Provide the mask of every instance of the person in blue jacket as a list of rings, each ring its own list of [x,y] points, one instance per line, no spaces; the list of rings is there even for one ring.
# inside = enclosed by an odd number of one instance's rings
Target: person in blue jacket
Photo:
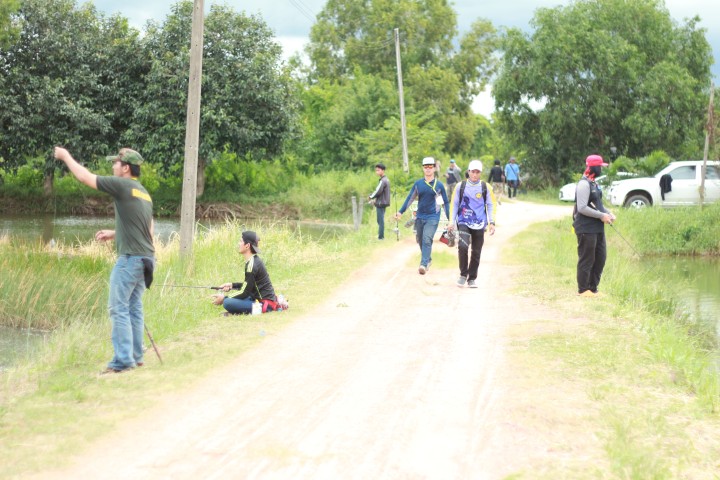
[[[450,219],[448,198],[444,185],[434,176],[435,161],[433,157],[425,157],[422,162],[424,177],[415,182],[402,206],[394,217],[399,220],[416,198],[418,202],[415,226],[416,230],[416,239],[421,251],[421,260],[418,270],[419,274],[424,275],[430,267],[433,238],[437,230],[440,219],[440,212],[444,208],[446,217]]]

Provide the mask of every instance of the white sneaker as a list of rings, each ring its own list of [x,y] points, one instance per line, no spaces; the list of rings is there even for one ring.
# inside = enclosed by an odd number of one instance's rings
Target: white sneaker
[[[420,265],[418,269],[418,273],[421,275],[424,275],[427,271],[427,267],[423,265]]]

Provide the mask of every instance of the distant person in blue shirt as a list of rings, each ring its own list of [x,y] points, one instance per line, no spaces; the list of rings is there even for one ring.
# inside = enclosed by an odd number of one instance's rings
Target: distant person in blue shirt
[[[440,212],[444,208],[446,217],[450,219],[448,198],[444,185],[435,178],[435,161],[433,157],[425,157],[422,162],[424,177],[415,182],[402,206],[394,217],[399,220],[404,213],[417,198],[418,203],[415,225],[416,231],[416,239],[421,251],[421,260],[418,270],[419,274],[424,275],[430,267],[433,238],[437,230],[440,219]]]
[[[517,193],[517,189],[520,183],[519,170],[519,166],[516,162],[515,157],[510,157],[509,162],[505,167],[505,176],[506,182],[508,186],[508,198],[516,197]]]

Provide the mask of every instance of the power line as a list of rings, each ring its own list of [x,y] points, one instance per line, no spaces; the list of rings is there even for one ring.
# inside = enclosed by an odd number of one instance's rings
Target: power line
[[[314,23],[316,19],[313,15],[311,10],[300,0],[289,0],[290,3],[304,16]]]

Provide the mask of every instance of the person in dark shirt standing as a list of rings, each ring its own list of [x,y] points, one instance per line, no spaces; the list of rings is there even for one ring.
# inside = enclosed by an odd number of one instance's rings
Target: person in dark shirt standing
[[[577,239],[577,248],[578,256],[577,273],[578,295],[586,297],[593,297],[597,294],[607,255],[606,251],[605,224],[610,224],[615,220],[615,216],[603,206],[602,193],[595,182],[596,178],[601,175],[601,167],[607,166],[600,155],[591,155],[586,158],[586,169],[576,188],[576,203],[573,215],[573,226]]]
[[[390,190],[390,183],[385,173],[386,168],[384,164],[379,163],[375,165],[375,172],[380,178],[377,186],[374,192],[368,196],[368,200],[373,201],[377,212],[378,234],[378,240],[384,240],[384,220],[386,209],[390,204],[390,199],[391,195]]]
[[[494,195],[497,200],[497,204],[501,206],[501,200],[505,186],[504,184],[505,178],[503,170],[500,165],[500,161],[496,159],[494,162],[494,166],[491,169],[489,174],[488,181],[492,186]]]
[[[144,160],[137,151],[127,148],[121,149],[117,155],[106,157],[112,164],[113,176],[97,176],[78,163],[65,148],[56,147],[54,153],[56,158],[64,162],[72,174],[82,183],[92,188],[110,194],[114,200],[116,230],[99,230],[94,237],[99,241],[115,240],[118,257],[110,277],[108,306],[112,325],[112,340],[114,355],[103,373],[118,373],[143,365],[144,318],[142,296],[151,279],[154,263],[152,200],[147,191],[139,181],[140,167]]]
[[[447,187],[447,192],[448,198],[451,198],[455,187],[462,179],[462,171],[457,165],[454,159],[450,159],[450,164],[445,175],[446,179]]]
[[[254,231],[242,231],[241,240],[238,244],[238,251],[245,259],[243,282],[229,282],[222,284],[219,288],[225,292],[235,289],[241,291],[233,297],[228,297],[223,294],[212,295],[214,305],[222,305],[228,314],[248,314],[252,313],[253,304],[257,302],[261,304],[262,313],[278,310],[279,306],[275,292],[265,265],[257,255],[260,251],[258,246],[260,239]]]

